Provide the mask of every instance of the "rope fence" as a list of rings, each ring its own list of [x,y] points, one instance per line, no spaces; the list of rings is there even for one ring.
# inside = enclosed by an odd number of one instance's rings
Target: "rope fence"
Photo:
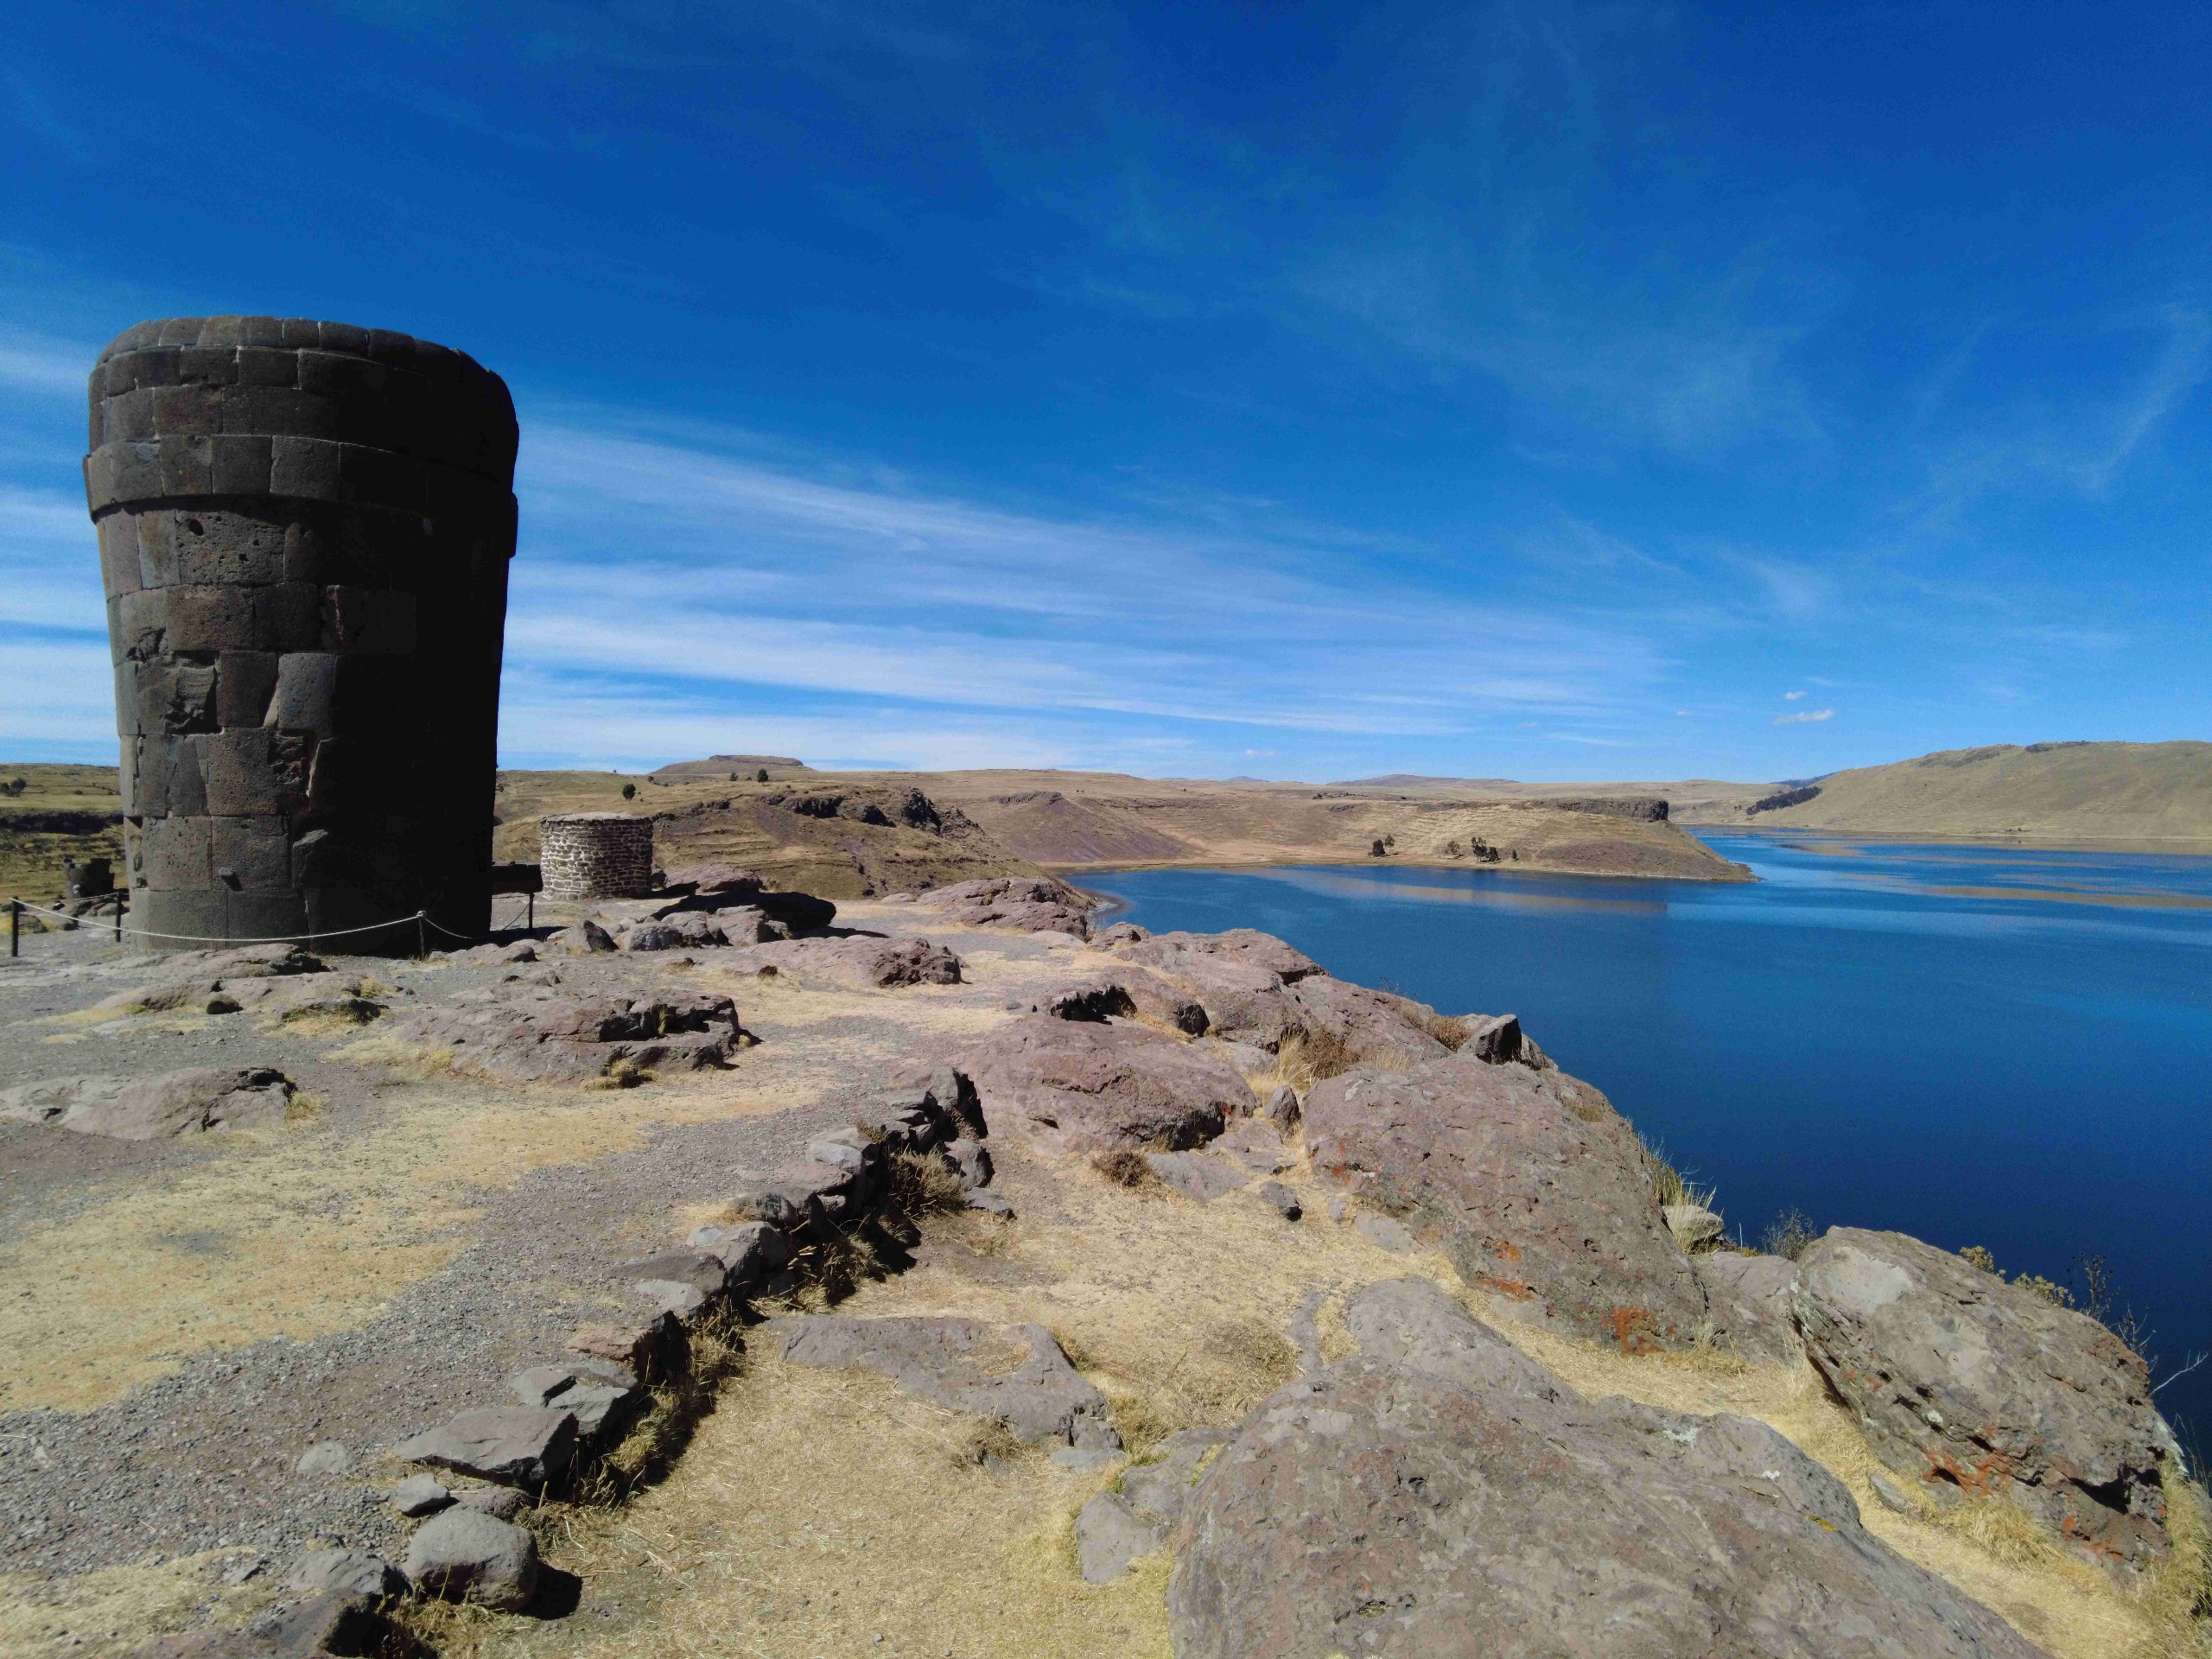
[[[427,931],[433,931],[466,945],[482,941],[445,926],[420,909],[415,912],[376,924],[289,936],[270,936],[255,939],[250,943],[300,943],[312,945],[335,939],[385,931],[414,923],[417,929],[418,954],[427,955]],[[235,945],[248,943],[235,938],[187,935],[127,926],[123,923],[124,909],[120,902],[114,908],[113,936],[119,943],[126,933],[143,938],[219,945]],[[20,916],[27,912],[81,925],[91,917],[78,917],[15,897],[9,901],[9,957],[20,956]],[[518,908],[506,931],[524,926],[525,915],[534,924],[534,902]]]

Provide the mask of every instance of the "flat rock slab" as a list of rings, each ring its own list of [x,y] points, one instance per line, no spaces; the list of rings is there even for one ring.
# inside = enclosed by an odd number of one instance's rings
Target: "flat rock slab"
[[[1251,1171],[1225,1160],[1205,1153],[1183,1152],[1145,1154],[1147,1163],[1161,1183],[1201,1205],[1243,1189],[1253,1179]]]
[[[1163,1147],[1178,1150],[1199,1146],[1219,1134],[1230,1118],[1249,1112],[1255,1103],[1250,1087],[1234,1068],[1189,1045],[1140,1026],[1068,1021],[1039,1014],[1014,1022],[988,1035],[971,1054],[967,1066],[994,1128],[1011,1128],[1050,1153]]]
[[[2161,1471],[2179,1451],[2152,1402],[2145,1363],[2099,1322],[2007,1283],[1958,1256],[1901,1234],[1834,1228],[1801,1256],[1792,1301],[1808,1354],[1839,1395],[1857,1414],[1876,1455],[1939,1503],[2002,1493],[2089,1558],[2140,1567],[2168,1549]]]
[[[1082,940],[1090,938],[1089,913],[1078,893],[1061,883],[1002,876],[954,884],[918,894],[915,902],[943,912],[948,920],[960,925],[1033,932],[1052,931]]]
[[[1706,1299],[1683,1249],[1664,1224],[1656,1179],[1635,1133],[1598,1090],[1560,1072],[1454,1054],[1402,1073],[1356,1071],[1317,1084],[1304,1101],[1306,1139],[1316,1173],[1408,1224],[1420,1236],[1447,1251],[1464,1279],[1490,1294],[1501,1316],[1545,1322],[1632,1351],[1688,1345],[1706,1317]]]
[[[551,986],[518,980],[464,990],[427,1007],[394,1019],[394,1039],[448,1051],[455,1070],[511,1083],[582,1083],[609,1074],[620,1062],[639,1070],[709,1070],[725,1065],[741,1033],[734,1005],[728,996],[677,991],[644,996],[575,997]]]
[[[1160,1552],[1183,1514],[1208,1456],[1231,1438],[1224,1430],[1202,1428],[1180,1432],[1160,1444],[1153,1460],[1129,1467],[1114,1487],[1090,1498],[1077,1516],[1074,1533],[1077,1565],[1086,1582],[1096,1586],[1117,1580],[1136,1560]]]
[[[556,1478],[568,1465],[576,1444],[577,1419],[564,1408],[486,1408],[461,1413],[445,1425],[404,1440],[393,1451],[403,1460],[430,1465],[502,1484],[536,1488]]]
[[[2038,1652],[1999,1617],[1892,1553],[1866,1531],[1847,1490],[1774,1431],[1746,1419],[1669,1413],[1616,1398],[1588,1402],[1422,1279],[1364,1289],[1346,1310],[1360,1352],[1270,1396],[1201,1478],[1179,1529],[1168,1597],[1172,1639],[1178,1659],[1316,1659],[1357,1654],[1531,1659],[1592,1654],[1618,1659],[2035,1659]]]
[[[1039,1324],[1001,1328],[969,1319],[916,1317],[868,1319],[828,1315],[775,1319],[764,1328],[770,1337],[781,1339],[784,1357],[793,1363],[825,1368],[863,1367],[887,1375],[905,1392],[952,1409],[996,1420],[1026,1444],[1057,1442],[1084,1447],[1119,1447],[1103,1395],[1077,1372],[1047,1329]]]
[[[79,1077],[20,1086],[0,1093],[0,1117],[13,1117],[75,1131],[129,1140],[173,1138],[231,1128],[283,1124],[295,1090],[284,1073],[273,1068],[190,1069],[149,1077],[111,1076]]]
[[[1235,1124],[1211,1147],[1213,1152],[1227,1155],[1256,1174],[1275,1174],[1289,1168],[1293,1160],[1280,1134],[1271,1122],[1264,1117],[1253,1117]]]

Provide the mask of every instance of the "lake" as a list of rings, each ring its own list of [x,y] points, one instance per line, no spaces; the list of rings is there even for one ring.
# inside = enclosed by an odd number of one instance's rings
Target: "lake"
[[[2212,858],[1899,842],[1840,836],[1703,832],[1701,839],[1760,878],[1751,885],[1645,881],[1382,866],[1109,872],[1084,880],[1127,906],[1118,915],[1156,931],[1255,926],[1287,939],[1341,977],[1398,990],[1450,1012],[1511,1012],[1565,1069],[1596,1084],[1692,1179],[1713,1185],[1732,1231],[1754,1244],[1777,1215],[1794,1207],[1817,1224],[1900,1230],[1948,1249],[1985,1245],[2005,1268],[2080,1284],[2076,1258],[2098,1252],[2110,1263],[2120,1296],[2152,1327],[2162,1379],[2212,1338]],[[2158,1393],[2185,1438],[2212,1441],[2212,1364]]]

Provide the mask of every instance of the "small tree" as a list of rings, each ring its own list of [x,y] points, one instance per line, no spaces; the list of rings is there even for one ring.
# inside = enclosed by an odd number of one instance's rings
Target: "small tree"
[[[769,774],[766,769],[763,767],[757,770],[755,779],[756,783],[765,784],[770,781]]]
[[[1386,855],[1386,848],[1384,840],[1377,838],[1372,842],[1370,849],[1370,856],[1380,858]]]
[[[1447,855],[1455,858],[1462,856],[1462,849],[1459,842],[1455,839],[1447,842],[1445,849]]]
[[[626,800],[634,800],[637,792],[635,785],[632,783],[626,783],[622,789],[622,798]]]

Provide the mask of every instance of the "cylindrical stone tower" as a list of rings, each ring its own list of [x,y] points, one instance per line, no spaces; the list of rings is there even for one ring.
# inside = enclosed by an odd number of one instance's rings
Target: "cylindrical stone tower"
[[[550,898],[643,898],[652,891],[654,823],[650,817],[607,811],[548,816],[540,820],[542,890]]]
[[[330,934],[428,913],[439,926],[474,938],[487,928],[498,704],[508,565],[515,548],[515,415],[505,383],[461,353],[400,334],[332,322],[238,316],[143,322],[103,351],[91,377],[87,499],[98,531],[115,671],[131,925],[156,948]],[[343,940],[351,950],[412,948],[413,921]]]

